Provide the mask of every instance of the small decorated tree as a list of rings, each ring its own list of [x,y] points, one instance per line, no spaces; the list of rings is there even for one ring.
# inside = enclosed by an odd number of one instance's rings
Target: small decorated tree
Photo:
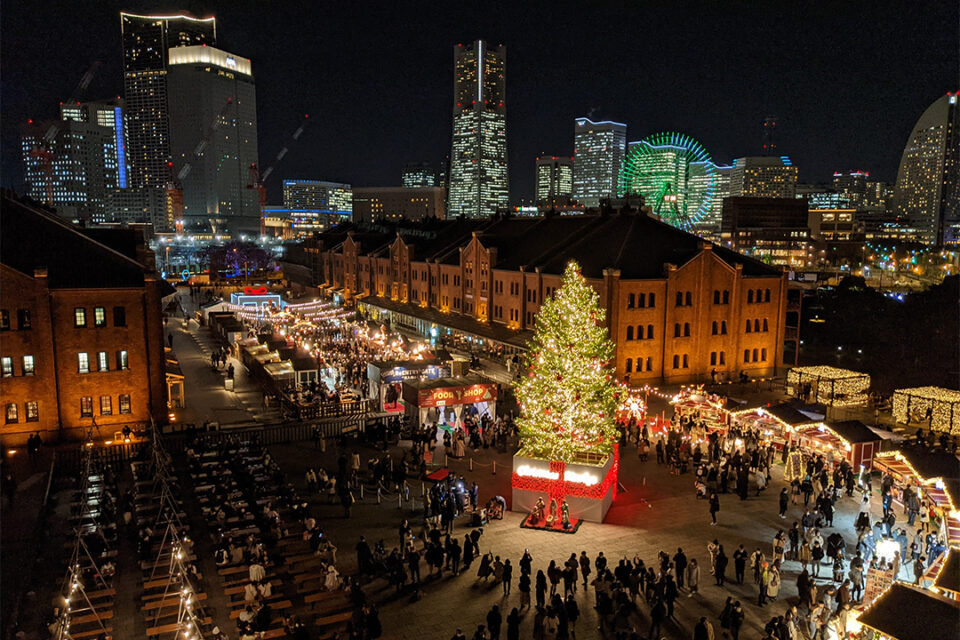
[[[561,287],[543,303],[538,315],[527,361],[528,369],[517,384],[516,392],[521,408],[521,417],[518,423],[522,441],[521,455],[548,460],[572,462],[611,455],[619,438],[615,423],[616,402],[612,359],[614,347],[608,336],[604,311],[600,306],[598,293],[586,283],[577,264],[571,260],[563,274]]]

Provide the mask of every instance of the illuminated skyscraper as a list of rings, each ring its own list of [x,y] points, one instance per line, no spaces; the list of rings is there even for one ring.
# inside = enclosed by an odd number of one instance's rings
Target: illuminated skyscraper
[[[127,138],[127,149],[130,167],[130,186],[135,189],[163,190],[169,178],[170,148],[167,79],[168,50],[174,47],[197,45],[216,46],[216,27],[214,17],[199,19],[184,15],[140,15],[121,12],[121,21]],[[163,229],[167,224],[165,207],[157,211],[151,211],[149,216],[156,226]],[[164,202],[150,194],[142,199],[146,202]]]
[[[448,194],[448,216],[489,217],[500,207],[508,205],[509,189],[507,165],[507,146],[505,112],[505,77],[506,51],[503,45],[491,48],[482,39],[468,45],[458,44],[455,48],[455,89],[453,111],[453,133]]]
[[[572,192],[573,158],[553,156],[545,156],[536,158],[536,203],[556,204],[571,198]]]
[[[169,139],[174,171],[180,176],[183,192],[183,215],[188,224],[200,223],[203,227],[214,219],[231,232],[259,230],[260,207],[257,190],[246,188],[250,181],[248,167],[258,163],[256,96],[251,60],[209,46],[185,46],[171,49],[168,54],[167,78],[169,102]]]
[[[794,198],[796,194],[796,187],[798,171],[787,156],[740,157],[734,161],[730,181],[730,196],[785,198]]]
[[[432,164],[424,162],[425,163],[413,163],[405,165],[402,172],[402,186],[409,188],[432,187],[439,186],[438,171]]]
[[[913,128],[901,157],[895,189],[896,212],[918,230],[922,241],[930,244],[957,243],[960,230],[960,140],[960,111],[957,94],[948,93],[937,100],[924,112]]]
[[[842,194],[846,199],[850,207],[859,209],[864,199],[867,187],[867,182],[870,174],[866,171],[854,170],[846,172],[834,172],[833,177],[833,186],[837,193]]]
[[[353,192],[350,184],[312,180],[283,180],[283,199],[285,207],[292,210],[312,211],[323,214],[329,214],[341,216],[352,216],[352,208]]]
[[[574,139],[573,198],[588,207],[598,207],[601,199],[617,196],[617,185],[626,147],[626,125],[610,121],[594,122],[586,118],[577,118],[575,122]]]

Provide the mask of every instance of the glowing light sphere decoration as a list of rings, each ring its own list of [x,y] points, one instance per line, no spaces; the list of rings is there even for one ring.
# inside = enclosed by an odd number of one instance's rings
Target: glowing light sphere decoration
[[[718,178],[716,166],[709,154],[697,140],[683,134],[672,132],[652,134],[638,142],[630,144],[619,177],[618,190],[619,196],[642,195],[645,202],[661,220],[684,230],[691,230],[707,217],[717,193]]]
[[[614,384],[613,347],[604,324],[604,314],[597,292],[586,283],[577,264],[572,261],[565,270],[560,288],[544,302],[537,317],[535,333],[530,345],[526,369],[517,384],[516,393],[522,411],[518,424],[521,436],[521,448],[513,460],[512,489],[512,510],[531,512],[541,499],[553,521],[560,520],[558,510],[566,501],[571,521],[585,520],[602,522],[616,494],[618,460],[616,418],[619,388]]]

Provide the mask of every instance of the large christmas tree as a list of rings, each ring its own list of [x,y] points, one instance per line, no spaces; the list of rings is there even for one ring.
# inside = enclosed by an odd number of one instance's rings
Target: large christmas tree
[[[616,401],[612,360],[614,346],[608,337],[597,292],[585,282],[576,263],[571,261],[563,274],[562,285],[551,297],[545,300],[538,315],[527,361],[528,369],[517,384],[516,392],[521,408],[520,427],[523,456],[567,462],[584,461],[589,457],[610,455],[618,438],[615,422]]]

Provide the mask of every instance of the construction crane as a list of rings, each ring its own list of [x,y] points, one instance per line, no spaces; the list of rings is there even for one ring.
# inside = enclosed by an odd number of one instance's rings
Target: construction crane
[[[56,156],[52,149],[60,129],[59,120],[51,123],[44,134],[41,141],[28,151],[28,155],[38,159],[38,165],[45,177],[46,205],[54,206],[53,195],[53,166]],[[80,104],[79,99],[89,86],[102,62],[96,60],[83,75],[70,96],[69,102]],[[28,123],[33,124],[32,119]]]
[[[275,168],[288,152],[291,145],[298,140],[303,133],[306,125],[309,118],[309,114],[305,114],[300,124],[291,136],[288,142],[279,152],[271,165],[266,170],[261,173],[255,163],[251,164],[249,168],[249,183],[246,188],[255,190],[257,191],[260,214],[260,228],[261,236],[265,234],[265,227],[264,212],[266,205],[266,189],[265,184],[266,180]]]
[[[193,160],[201,158],[209,142],[220,125],[226,118],[227,112],[233,104],[232,98],[228,98],[214,118],[195,147],[190,157],[175,175],[174,170],[174,165],[172,161],[168,162],[169,172],[165,190],[166,196],[166,209],[168,221],[172,221],[178,234],[182,234],[184,230],[183,209],[184,200],[183,191],[183,181],[191,172]]]

